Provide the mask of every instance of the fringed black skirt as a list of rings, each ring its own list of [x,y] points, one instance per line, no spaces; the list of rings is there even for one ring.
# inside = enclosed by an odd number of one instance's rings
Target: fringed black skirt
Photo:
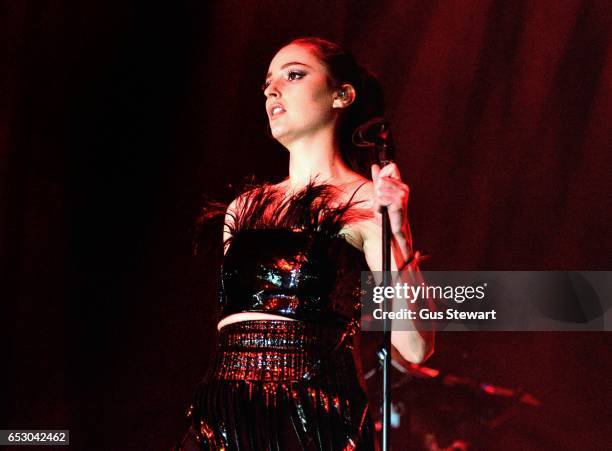
[[[197,450],[374,450],[374,442],[366,397],[359,383],[351,348],[351,340],[345,337],[342,330],[299,321],[258,320],[234,323],[222,328],[215,362],[206,378],[199,385],[188,414],[191,425],[177,449],[186,451]]]

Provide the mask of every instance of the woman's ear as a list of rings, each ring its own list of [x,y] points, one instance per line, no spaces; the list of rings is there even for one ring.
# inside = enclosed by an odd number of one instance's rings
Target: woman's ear
[[[353,86],[347,83],[340,86],[336,92],[335,95],[332,106],[334,108],[346,108],[352,104],[355,100],[356,96],[356,92]]]

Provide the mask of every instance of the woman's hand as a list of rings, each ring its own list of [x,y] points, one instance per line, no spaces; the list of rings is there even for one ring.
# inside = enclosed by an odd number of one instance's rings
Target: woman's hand
[[[391,229],[394,236],[399,239],[410,241],[410,230],[407,213],[408,210],[409,186],[402,182],[399,170],[395,163],[390,163],[381,169],[379,165],[373,164],[371,168],[374,187],[375,198],[373,200],[373,209],[375,215],[380,215],[380,206],[386,206],[389,214]]]

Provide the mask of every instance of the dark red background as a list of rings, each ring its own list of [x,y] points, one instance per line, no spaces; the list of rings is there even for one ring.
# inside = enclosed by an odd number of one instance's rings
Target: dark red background
[[[3,412],[0,428],[69,428],[74,449],[167,449],[184,429],[183,411],[206,368],[214,339],[215,280],[218,262],[212,251],[191,257],[191,227],[204,195],[225,199],[233,193],[228,187],[251,173],[272,181],[286,176],[287,154],[265,136],[266,120],[260,86],[269,61],[280,44],[300,35],[321,35],[345,45],[382,80],[399,151],[398,163],[411,189],[411,215],[417,247],[428,249],[433,257],[427,269],[611,270],[612,64],[611,28],[612,8],[607,1],[448,1],[325,2],[311,1],[201,2],[155,5],[96,2],[5,2],[0,21],[1,77],[0,130],[0,271],[2,279],[2,326],[8,347],[4,357]],[[504,440],[498,449],[603,449],[612,438],[610,426],[610,333],[450,333],[440,335],[430,366],[533,392],[544,404],[538,412],[523,412],[498,433]],[[218,245],[221,237],[211,231],[211,247]]]

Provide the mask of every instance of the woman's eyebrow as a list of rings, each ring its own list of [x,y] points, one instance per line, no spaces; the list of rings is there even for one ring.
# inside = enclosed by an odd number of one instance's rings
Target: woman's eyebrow
[[[282,65],[280,69],[282,70],[283,69],[289,66],[294,65],[300,65],[312,68],[312,67],[307,64],[295,61],[293,62],[289,62]],[[268,72],[266,76],[266,80],[267,79],[272,75],[271,72]]]

